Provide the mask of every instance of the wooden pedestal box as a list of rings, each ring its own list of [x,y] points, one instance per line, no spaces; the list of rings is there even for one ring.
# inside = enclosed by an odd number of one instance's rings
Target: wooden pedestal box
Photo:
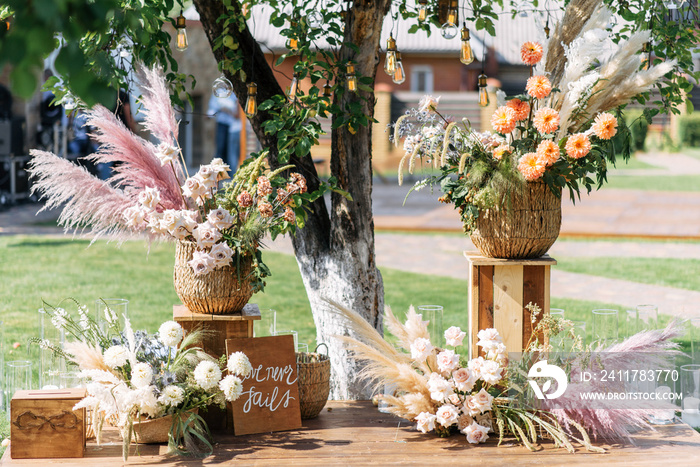
[[[549,313],[550,301],[550,269],[557,261],[546,255],[540,258],[521,260],[487,258],[476,252],[464,252],[470,264],[469,298],[470,354],[473,358],[479,355],[477,331],[488,328],[497,328],[509,352],[522,352],[529,341],[533,331],[542,316]],[[531,314],[525,307],[528,303],[537,304],[542,310],[533,322]]]
[[[196,329],[210,331],[201,344],[202,349],[217,360],[226,353],[226,340],[234,338],[254,338],[254,321],[262,319],[258,305],[248,303],[239,314],[207,314],[191,312],[185,305],[174,305],[173,310],[173,319],[182,326],[184,330],[188,333]],[[211,430],[233,430],[232,413],[228,410],[224,411],[212,404],[202,415]]]
[[[85,389],[63,389],[61,390],[35,390],[17,391],[11,399],[11,443],[10,454],[13,459],[40,458],[78,458],[84,456],[86,437],[85,423],[86,409],[73,410],[74,405],[85,397]]]

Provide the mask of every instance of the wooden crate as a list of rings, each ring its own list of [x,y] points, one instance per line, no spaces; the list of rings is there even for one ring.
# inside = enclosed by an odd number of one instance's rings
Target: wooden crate
[[[487,328],[497,328],[509,352],[521,352],[527,344],[537,323],[544,314],[549,313],[550,301],[550,269],[557,261],[547,255],[540,258],[523,260],[514,260],[483,257],[480,253],[464,251],[465,256],[470,264],[469,299],[470,353],[472,357],[479,355],[479,350],[476,345],[478,331]],[[539,306],[542,311],[533,324],[531,314],[524,306],[531,302]]]
[[[257,304],[247,304],[239,314],[207,314],[191,312],[185,305],[174,305],[173,310],[173,319],[181,325],[186,332],[190,332],[195,329],[210,331],[207,336],[201,344],[203,350],[213,357],[217,359],[226,353],[226,340],[233,338],[254,338],[254,322],[261,319],[260,311]],[[230,409],[224,410],[212,405],[202,415],[211,430],[233,430],[233,421]]]
[[[25,390],[16,392],[11,401],[11,424],[10,428],[11,444],[11,458],[16,459],[41,458],[78,458],[84,456],[86,437],[85,423],[86,409],[73,410],[74,405],[86,396],[85,388],[77,389],[45,390]]]

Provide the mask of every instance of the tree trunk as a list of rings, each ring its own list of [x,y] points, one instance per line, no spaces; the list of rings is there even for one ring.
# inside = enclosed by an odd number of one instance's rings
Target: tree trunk
[[[345,124],[332,132],[331,172],[338,180],[339,187],[349,192],[354,200],[349,201],[336,193],[332,193],[330,213],[322,198],[313,204],[311,213],[304,228],[297,231],[293,241],[297,260],[310,303],[317,330],[317,341],[328,344],[332,367],[331,386],[331,399],[360,399],[369,397],[371,392],[358,377],[361,367],[334,336],[351,334],[339,317],[332,313],[326,300],[333,300],[359,313],[381,332],[383,312],[383,284],[375,259],[372,207],[371,123],[366,127],[350,128]],[[339,50],[341,60],[351,60],[355,63],[357,75],[375,77],[378,63],[380,35],[383,21],[390,4],[388,0],[375,1],[357,0],[347,14],[344,42],[357,44],[359,53],[345,46]],[[255,80],[258,84],[259,103],[282,91],[267,63],[259,46],[254,40],[247,28],[239,32],[234,28],[230,32],[243,50],[253,52],[244,54],[243,69],[250,70],[250,60],[254,60]],[[221,2],[193,0],[211,44],[222,34],[222,27],[216,21],[225,11]],[[263,132],[261,125],[270,116],[263,111],[250,121],[262,145],[270,150],[271,165],[276,165],[276,138]],[[368,118],[374,114],[374,92],[346,92],[337,99],[342,108],[348,101],[361,102]],[[309,180],[310,190],[318,186],[315,168],[309,156],[291,160]],[[227,75],[241,104],[248,98],[245,83],[239,77]],[[224,58],[222,48],[214,52],[218,62]]]

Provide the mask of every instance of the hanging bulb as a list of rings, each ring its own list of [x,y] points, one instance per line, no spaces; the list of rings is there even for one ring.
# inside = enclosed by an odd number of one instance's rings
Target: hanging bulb
[[[487,76],[482,72],[478,77],[479,99],[479,105],[483,107],[488,106],[490,102],[487,89]]]
[[[394,76],[393,75],[396,69],[396,43],[394,39],[392,34],[390,32],[390,37],[387,41],[387,49],[384,67],[384,72],[390,76]]]
[[[447,14],[447,18],[446,22],[455,25],[458,23],[458,0],[451,0],[449,8]]]
[[[357,79],[355,73],[354,64],[346,64],[346,74],[347,88],[349,91],[356,92],[357,90]]]
[[[427,16],[427,6],[428,0],[420,0],[418,1],[419,5],[418,20],[422,22],[426,20]]]
[[[214,80],[212,87],[212,92],[215,97],[220,98],[227,98],[231,95],[233,91],[233,87],[231,82],[223,75]]]
[[[469,41],[470,39],[470,32],[465,23],[461,31],[461,39],[462,43],[461,45],[460,60],[462,64],[468,65],[474,61],[474,56],[472,48]]]
[[[330,103],[330,99],[332,95],[332,87],[329,82],[328,80],[325,85],[323,87],[322,95],[323,99],[327,100],[328,103]]]
[[[188,40],[186,30],[186,20],[182,13],[182,9],[180,15],[176,19],[176,26],[177,31],[176,42],[176,49],[180,51],[185,51],[188,47]]]
[[[256,83],[252,82],[247,85],[247,91],[248,95],[245,106],[245,113],[248,118],[254,117],[257,113],[257,87]]]
[[[298,88],[298,73],[294,73],[290,86],[288,89],[288,93],[287,95],[290,100],[294,100],[296,97],[297,92]]]
[[[320,28],[323,23],[324,18],[321,12],[317,10],[312,10],[307,14],[306,19],[308,25],[312,28]]]
[[[396,66],[394,74],[392,78],[392,81],[397,84],[401,84],[405,82],[406,78],[405,71],[403,66],[400,52],[396,52]]]
[[[548,16],[546,24],[544,28],[544,31],[547,39],[549,39],[550,35],[549,21],[549,17]]]
[[[453,23],[446,23],[442,25],[441,32],[442,36],[446,39],[451,39],[455,37],[459,31],[458,27]]]
[[[287,39],[286,44],[286,48],[293,52],[295,52],[298,48],[298,39],[294,36],[292,36]],[[296,28],[298,23],[295,21],[291,21],[290,24],[290,28],[292,29]],[[296,32],[292,32],[292,34],[296,34]]]

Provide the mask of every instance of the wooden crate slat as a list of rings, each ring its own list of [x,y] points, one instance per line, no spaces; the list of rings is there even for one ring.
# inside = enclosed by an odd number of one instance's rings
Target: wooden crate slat
[[[469,274],[470,280],[468,285],[469,307],[469,330],[468,334],[469,342],[469,347],[472,357],[476,355],[475,350],[477,341],[476,336],[479,321],[478,317],[479,309],[479,269],[477,266],[471,265]]]
[[[523,305],[522,301],[523,285],[523,265],[513,265],[511,266],[501,266],[494,269],[494,325],[501,335],[504,343],[509,351],[520,351],[522,347],[523,317]]]
[[[494,285],[493,281],[494,271],[494,266],[482,266],[478,268],[479,270],[479,287],[478,319],[479,327],[474,330],[475,336],[479,330],[494,327]],[[481,354],[485,354],[481,349],[476,349]],[[474,355],[477,355],[475,351]]]
[[[548,311],[545,300],[545,278],[544,269],[549,269],[549,267],[533,266],[523,266],[523,328],[522,340],[523,346],[527,346],[534,329],[544,313]],[[524,308],[529,303],[539,306],[542,310],[539,316],[537,316],[534,323],[533,322],[531,313],[528,309]],[[541,343],[544,337],[540,332],[538,338]]]

